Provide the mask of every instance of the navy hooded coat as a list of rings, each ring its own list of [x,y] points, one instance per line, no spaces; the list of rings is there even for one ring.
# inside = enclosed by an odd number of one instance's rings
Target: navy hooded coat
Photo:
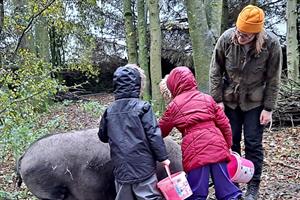
[[[113,80],[115,100],[107,109],[103,115],[100,124],[99,137],[102,142],[108,142],[110,146],[111,158],[115,167],[114,172],[115,177],[118,182],[130,184],[141,182],[145,180],[154,174],[156,169],[156,161],[162,161],[168,158],[167,152],[161,134],[157,121],[150,104],[139,99],[141,84],[141,78],[137,69],[125,66],[126,67],[120,67],[115,71]]]

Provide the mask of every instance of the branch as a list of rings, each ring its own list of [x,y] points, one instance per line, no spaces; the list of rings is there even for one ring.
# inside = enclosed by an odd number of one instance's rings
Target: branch
[[[34,15],[33,15],[29,21],[28,25],[26,27],[22,32],[21,36],[19,37],[17,45],[14,51],[13,59],[15,57],[20,46],[23,38],[25,34],[29,31],[34,20],[39,16],[55,2],[55,0],[53,0],[49,2],[44,8]]]
[[[46,89],[42,90],[31,95],[27,97],[19,99],[14,100],[10,102],[10,104],[17,103],[28,100],[29,99],[40,94],[41,94],[41,93],[46,91]],[[7,108],[4,109],[0,111],[0,117],[2,113],[6,112]]]
[[[278,161],[274,163],[279,164],[285,167],[286,167],[297,170],[299,171],[300,169],[299,167],[289,165],[282,162],[281,162]]]
[[[266,7],[270,7],[271,5],[275,5],[280,2],[282,2],[282,0],[279,0],[275,1],[263,4],[262,6],[261,4],[261,8],[265,9]]]
[[[6,108],[0,111],[0,117],[1,115],[1,114],[5,112],[7,109]]]
[[[24,98],[18,99],[15,100],[11,102],[11,104],[16,103],[17,103],[28,100],[29,99],[42,93],[46,91],[46,89],[39,91],[31,95]]]
[[[72,89],[76,89],[83,88],[84,85],[89,84],[89,81],[85,81],[85,82],[78,84],[76,84],[73,86],[68,87],[68,90]]]

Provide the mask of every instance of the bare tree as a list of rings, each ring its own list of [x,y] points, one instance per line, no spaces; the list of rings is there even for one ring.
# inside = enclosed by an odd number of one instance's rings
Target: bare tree
[[[299,74],[299,52],[297,48],[298,48],[297,31],[297,19],[299,14],[297,12],[297,0],[288,0],[287,3],[287,53],[288,77],[298,83],[300,79]]]
[[[50,60],[50,44],[48,28],[48,24],[47,20],[44,16],[40,16],[40,18],[34,27],[35,37],[35,42],[34,40],[35,46],[34,44],[38,57],[42,58],[46,61],[49,62]]]
[[[163,102],[160,93],[158,85],[162,77],[161,66],[161,32],[159,14],[159,1],[157,0],[148,0],[149,15],[150,25],[150,62],[151,84],[152,100],[154,104],[154,109],[157,111],[162,109]]]
[[[186,4],[189,24],[189,31],[191,38],[193,51],[193,55],[194,67],[196,76],[200,89],[204,92],[208,92],[209,72],[209,66],[213,49],[214,41],[218,38],[221,31],[222,4],[222,0],[214,1],[210,1],[186,0]]]
[[[133,12],[131,8],[132,8],[132,1],[130,0],[124,0],[124,15],[125,25],[126,39],[128,54],[128,62],[131,63],[137,63],[138,60],[137,55],[137,45],[136,34],[134,24]]]
[[[4,4],[3,0],[0,0],[0,34],[1,34],[4,24]]]
[[[214,43],[216,43],[218,38],[221,34],[222,21],[223,7],[224,5],[223,0],[205,0],[205,8],[207,19],[208,27],[213,34],[215,41],[214,39]]]
[[[250,4],[255,5],[257,5],[257,0],[250,0]]]
[[[33,22],[46,10],[55,2],[55,0],[51,0],[47,5],[38,12],[36,14],[32,15],[25,29],[21,32],[21,36],[19,37],[18,42],[14,51],[14,56],[17,54],[18,50],[20,47],[25,48],[29,48],[33,49],[33,46],[32,35],[30,36],[28,32],[31,30]],[[24,0],[19,0],[21,1],[14,0],[15,8],[23,10],[23,7],[25,7],[25,3]],[[26,37],[27,36],[29,37]]]
[[[2,31],[4,24],[4,4],[3,0],[0,0],[0,38],[1,36]],[[2,69],[2,52],[0,55],[0,66]],[[1,37],[0,39],[2,39]]]
[[[147,22],[146,24],[147,18],[146,11],[145,0],[139,0],[137,1],[138,21],[137,25],[138,27],[138,50],[139,48],[138,54],[138,58],[139,66],[145,71],[146,79],[146,83],[143,96],[145,100],[149,100],[151,99],[150,86],[150,76],[149,67],[148,63],[149,63],[148,57],[147,38],[147,33],[146,35],[147,29]]]

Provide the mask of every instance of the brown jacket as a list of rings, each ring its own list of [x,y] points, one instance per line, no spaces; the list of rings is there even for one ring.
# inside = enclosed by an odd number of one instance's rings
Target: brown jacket
[[[275,108],[280,85],[280,81],[282,62],[282,53],[279,41],[272,33],[266,31],[266,39],[261,52],[257,54],[253,45],[246,53],[245,49],[242,46],[233,42],[232,37],[236,28],[231,28],[223,33],[216,44],[210,67],[210,93],[216,102],[223,102],[227,106],[233,109],[235,109],[238,105],[244,112],[257,107],[263,105],[265,110],[272,110]]]

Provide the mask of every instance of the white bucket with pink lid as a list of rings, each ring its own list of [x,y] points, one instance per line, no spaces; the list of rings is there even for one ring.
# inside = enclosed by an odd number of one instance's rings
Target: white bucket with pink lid
[[[242,157],[237,153],[236,152],[232,152],[230,157],[230,161],[227,165],[228,172],[230,177],[233,182],[240,183],[248,183],[252,178],[254,174],[254,164],[249,160]]]

